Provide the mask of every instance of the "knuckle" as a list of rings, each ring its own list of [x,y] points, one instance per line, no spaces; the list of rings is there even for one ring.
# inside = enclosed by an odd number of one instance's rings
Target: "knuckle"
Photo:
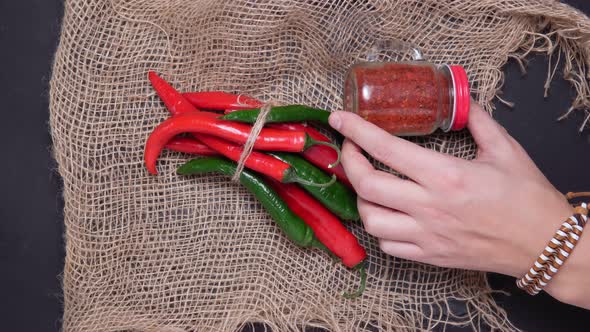
[[[391,248],[388,242],[384,240],[379,240],[379,246],[380,250],[387,254],[391,254],[392,252]]]
[[[463,182],[463,175],[454,167],[447,170],[443,176],[443,178],[448,187],[452,188],[456,188],[461,186]]]
[[[435,265],[443,267],[451,267],[452,263],[452,259],[453,255],[450,254],[449,248],[445,246],[440,243],[434,242],[436,243],[431,243],[431,245],[428,249],[431,260]]]
[[[421,212],[423,215],[427,216],[426,220],[431,221],[431,220],[436,221],[433,223],[429,223],[430,227],[436,225],[438,220],[440,219],[441,214],[440,210],[436,207],[432,205],[426,205],[422,207]],[[430,225],[430,224],[434,224],[434,225]]]
[[[347,138],[343,143],[341,149],[341,158],[343,159],[351,157],[353,152],[352,145],[350,144],[352,144]]]
[[[344,135],[348,137],[355,142],[362,139],[364,137],[363,134],[362,126],[359,125],[360,120],[361,120],[359,116],[355,114],[347,112],[342,112],[341,117],[342,121],[340,130]]]
[[[370,219],[366,219],[362,221],[365,227],[365,231],[369,234],[375,236],[375,223],[373,223]]]
[[[371,173],[369,173],[360,180],[358,184],[358,188],[355,188],[357,192],[358,196],[359,196],[365,199],[370,200],[370,197],[373,195],[375,188],[373,181],[373,177]]]
[[[451,192],[456,193],[464,190],[466,186],[465,173],[459,167],[455,166],[450,166],[445,169],[441,174],[439,178],[440,185],[445,189]]]
[[[447,257],[442,257],[444,258],[439,258],[435,260],[435,265],[439,266],[440,267],[449,268],[454,267],[454,265],[452,261]]]
[[[393,159],[393,151],[386,145],[382,143],[384,142],[375,142],[375,147],[371,154],[376,159],[380,161],[385,164],[390,164]]]
[[[371,235],[376,236],[377,231],[376,226],[376,224],[373,219],[369,217],[364,219],[363,220],[364,227],[366,232]]]
[[[358,207],[359,213],[364,226],[366,232],[372,235],[374,235],[375,231],[375,218],[373,214],[370,210],[370,206],[364,203],[360,202],[359,201]]]
[[[349,139],[345,139],[342,145],[342,151],[341,149],[342,158],[346,157],[346,156],[350,157],[355,155],[354,143],[350,140]]]
[[[367,216],[368,218],[369,210],[369,206],[367,202],[361,198],[359,197],[357,197],[357,208],[361,217],[364,220]]]

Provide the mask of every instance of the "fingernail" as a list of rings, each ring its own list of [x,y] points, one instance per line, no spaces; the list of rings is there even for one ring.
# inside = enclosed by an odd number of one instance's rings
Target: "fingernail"
[[[332,113],[329,117],[329,123],[331,127],[337,130],[339,130],[341,126],[341,120],[340,115],[336,113]]]

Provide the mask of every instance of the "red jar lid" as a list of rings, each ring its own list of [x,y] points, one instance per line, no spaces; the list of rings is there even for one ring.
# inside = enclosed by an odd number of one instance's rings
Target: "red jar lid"
[[[451,126],[451,130],[461,130],[467,125],[470,107],[470,92],[468,78],[466,73],[462,66],[452,65],[449,67],[453,79],[454,87],[454,109],[453,120]]]

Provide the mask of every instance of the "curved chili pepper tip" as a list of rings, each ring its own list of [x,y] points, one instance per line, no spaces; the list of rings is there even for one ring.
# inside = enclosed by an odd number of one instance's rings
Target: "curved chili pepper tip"
[[[361,278],[360,284],[358,289],[352,293],[344,292],[343,292],[342,296],[348,299],[354,299],[362,295],[366,287],[367,274],[366,269],[364,262],[360,262],[354,269],[359,271],[360,273],[360,280]]]
[[[154,82],[159,82],[157,81],[164,80],[154,71],[150,70],[149,72],[148,70],[148,78],[151,83],[154,84]],[[157,83],[156,84],[157,86]]]

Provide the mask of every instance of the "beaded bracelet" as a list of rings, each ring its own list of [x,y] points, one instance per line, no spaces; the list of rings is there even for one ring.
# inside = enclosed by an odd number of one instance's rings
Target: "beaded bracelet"
[[[588,204],[584,203],[574,208],[574,214],[565,221],[562,224],[528,272],[520,279],[516,282],[517,286],[531,295],[536,295],[542,290],[558,271],[570,255],[580,238],[588,219]],[[577,194],[569,193],[565,196],[569,199],[576,197],[583,196],[588,193],[583,193]]]

